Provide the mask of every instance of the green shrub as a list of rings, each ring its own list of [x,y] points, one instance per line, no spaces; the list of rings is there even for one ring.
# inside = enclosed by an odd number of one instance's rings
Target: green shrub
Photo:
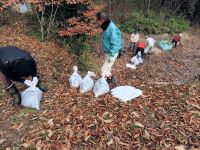
[[[85,73],[90,70],[96,70],[96,66],[94,58],[93,59],[92,53],[94,49],[91,45],[93,45],[90,43],[96,41],[96,38],[98,37],[92,37],[94,38],[90,39],[86,36],[77,36],[73,37],[63,38],[61,41],[63,46],[67,49],[72,53],[76,55],[78,64],[81,71],[83,71]]]
[[[130,34],[131,33],[132,33],[135,28],[139,28],[141,33],[148,34],[152,34],[167,33],[171,33],[183,31],[189,28],[189,22],[186,20],[180,17],[174,17],[167,20],[165,20],[165,14],[162,14],[162,13],[159,15],[153,12],[152,12],[147,16],[138,12],[134,12],[129,19],[125,23],[120,25],[120,29],[125,32]]]
[[[167,23],[167,25],[172,33],[176,32],[180,32],[184,31],[189,28],[189,21],[184,20],[183,18],[177,17],[176,18],[174,17],[172,18],[170,18]]]

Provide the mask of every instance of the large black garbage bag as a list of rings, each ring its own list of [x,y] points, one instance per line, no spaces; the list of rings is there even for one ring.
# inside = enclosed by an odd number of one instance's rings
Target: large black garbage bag
[[[6,76],[8,78],[14,81],[23,82],[24,82],[23,76],[24,77],[33,76],[31,77],[37,76],[37,73],[36,64],[34,60],[29,53],[16,47],[10,46],[6,47],[0,48],[0,71],[4,73]]]

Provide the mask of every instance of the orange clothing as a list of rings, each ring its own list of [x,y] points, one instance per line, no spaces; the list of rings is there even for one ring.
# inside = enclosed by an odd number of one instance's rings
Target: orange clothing
[[[145,48],[145,44],[143,42],[139,41],[137,45],[137,48],[143,48],[144,49]]]

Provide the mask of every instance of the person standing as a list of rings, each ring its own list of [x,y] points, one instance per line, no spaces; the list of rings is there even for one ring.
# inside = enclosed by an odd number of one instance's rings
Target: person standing
[[[173,37],[172,44],[174,44],[174,48],[176,48],[178,43],[180,43],[183,36],[184,35],[180,33],[178,34],[177,34]]]
[[[16,47],[10,46],[6,47],[4,47],[0,48],[0,79],[5,89],[13,98],[13,105],[15,106],[19,106],[21,103],[21,98],[19,90],[16,87],[12,81],[21,82],[21,83],[25,83],[29,80],[26,80],[26,78],[31,77],[37,77],[37,71],[36,64],[34,60],[29,53]],[[43,87],[42,89],[40,82],[39,82],[37,86],[39,88],[44,92],[46,91]]]
[[[146,36],[146,40],[144,53],[146,54],[149,53],[154,46],[156,41],[152,38],[148,36]]]
[[[122,37],[121,32],[117,26],[111,21],[105,13],[101,12],[96,15],[98,25],[102,28],[103,31],[102,36],[102,46],[105,56],[105,61],[101,69],[102,74],[106,77],[108,82],[116,83],[116,76],[115,76],[111,73],[113,64],[114,64],[122,48]]]
[[[139,34],[137,30],[135,30],[131,35],[131,40],[130,49],[133,53],[135,51],[137,44],[137,43],[139,40]]]

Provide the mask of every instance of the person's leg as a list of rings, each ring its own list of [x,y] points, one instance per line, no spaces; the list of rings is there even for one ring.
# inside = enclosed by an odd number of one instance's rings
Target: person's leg
[[[132,52],[133,46],[133,42],[131,42],[130,45],[130,49]]]
[[[175,49],[177,47],[177,43],[179,42],[175,41]]]
[[[140,51],[140,48],[137,48],[135,53],[134,56],[137,56],[139,51]]]
[[[140,48],[141,54],[143,59],[144,55],[144,49],[142,48]]]
[[[144,53],[147,54],[149,52],[150,48],[150,46],[148,44],[144,50]]]
[[[114,78],[115,78],[112,74],[111,72],[112,68],[113,65],[118,55],[117,53],[114,57],[109,56],[111,55],[106,55],[105,61],[103,65],[101,70],[103,75],[104,75],[108,78],[106,79],[113,81],[111,82],[116,82]]]
[[[177,41],[173,40],[172,43],[174,46],[175,49],[177,46]]]
[[[20,105],[21,103],[21,97],[18,90],[12,82],[0,71],[0,79],[2,82],[5,89],[10,95],[11,96],[12,96],[14,100],[13,104],[16,106],[16,105]]]
[[[0,79],[2,83],[4,88],[9,87],[7,86],[11,85],[12,82],[0,71]]]

